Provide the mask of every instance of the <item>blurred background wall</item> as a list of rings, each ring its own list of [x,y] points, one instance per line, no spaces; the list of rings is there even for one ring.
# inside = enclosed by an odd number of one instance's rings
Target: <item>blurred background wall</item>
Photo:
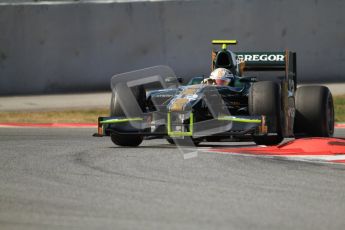
[[[298,58],[298,75],[300,82],[345,82],[345,0],[292,0],[288,1],[276,0],[261,1],[257,0],[198,0],[192,1],[130,2],[122,3],[109,1],[96,3],[75,1],[47,4],[38,2],[31,4],[11,4],[0,2],[0,95],[95,91],[108,90],[111,76],[115,74],[161,64],[171,66],[178,76],[189,78],[196,75],[209,74],[212,45],[209,43],[213,39],[236,39],[240,42],[233,49],[237,51],[278,51],[286,49],[296,51]]]

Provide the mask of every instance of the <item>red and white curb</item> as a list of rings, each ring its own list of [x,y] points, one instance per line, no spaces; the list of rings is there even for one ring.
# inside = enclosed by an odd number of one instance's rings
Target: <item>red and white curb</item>
[[[289,142],[276,146],[241,147],[237,148],[212,148],[205,151],[210,152],[225,154],[235,155],[256,156],[275,158],[277,157],[300,161],[318,162],[329,163],[340,163],[345,164],[345,139],[337,138],[303,138],[301,139],[293,140]]]
[[[20,127],[27,128],[97,128],[97,124],[95,123],[0,123],[0,127],[7,128],[16,128]]]
[[[336,125],[335,123],[335,128],[345,128],[345,123],[337,123]]]

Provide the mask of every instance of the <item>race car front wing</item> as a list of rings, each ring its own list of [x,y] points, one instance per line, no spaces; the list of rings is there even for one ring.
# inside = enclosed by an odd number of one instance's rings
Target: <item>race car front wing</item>
[[[98,117],[98,133],[94,136],[109,136],[113,132],[118,134],[129,135],[133,134],[136,135],[150,136],[152,138],[174,137],[176,138],[187,137],[199,138],[209,136],[229,136],[244,135],[249,133],[259,135],[265,135],[269,132],[267,124],[267,120],[266,116],[220,116],[215,119],[213,119],[195,122],[195,116],[192,112],[188,113],[183,113],[169,112],[165,113],[159,112],[151,112],[153,113],[148,113],[141,117],[135,117],[131,118],[125,117]]]

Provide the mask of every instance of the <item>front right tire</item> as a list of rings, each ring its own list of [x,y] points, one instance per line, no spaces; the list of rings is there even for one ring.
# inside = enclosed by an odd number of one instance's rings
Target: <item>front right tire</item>
[[[268,120],[268,128],[269,132],[275,132],[275,135],[253,135],[254,142],[259,145],[276,145],[280,143],[283,139],[282,132],[282,122],[281,99],[281,94],[280,85],[275,82],[269,81],[264,81],[260,82],[257,82],[253,84],[250,90],[248,101],[249,113],[251,115],[257,115],[255,116],[265,115]]]

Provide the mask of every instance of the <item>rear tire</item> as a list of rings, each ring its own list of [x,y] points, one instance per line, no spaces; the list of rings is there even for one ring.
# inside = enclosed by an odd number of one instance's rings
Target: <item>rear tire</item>
[[[143,140],[143,136],[139,134],[121,134],[113,132],[110,135],[113,143],[120,146],[124,146],[135,147],[140,145],[141,144]],[[125,116],[125,114],[120,105],[116,92],[112,92],[112,95],[110,109],[110,116],[114,117],[118,117]],[[145,105],[146,95],[145,90],[143,86],[138,86],[131,89],[138,103],[143,111],[145,111]]]
[[[263,81],[261,82],[257,82],[253,84],[250,91],[248,100],[249,110],[249,115],[265,115],[268,119],[268,128],[269,132],[275,132],[275,135],[267,135],[259,136],[253,135],[254,142],[259,145],[276,145],[280,143],[283,139],[281,132],[282,132],[282,121],[281,100],[281,96],[280,87],[277,83],[270,81]]]
[[[298,88],[295,95],[296,113],[294,127],[294,132],[297,134],[303,134],[304,136],[323,137],[329,137],[333,136],[334,132],[334,108],[332,95],[330,91],[327,87],[323,86],[304,86]]]

